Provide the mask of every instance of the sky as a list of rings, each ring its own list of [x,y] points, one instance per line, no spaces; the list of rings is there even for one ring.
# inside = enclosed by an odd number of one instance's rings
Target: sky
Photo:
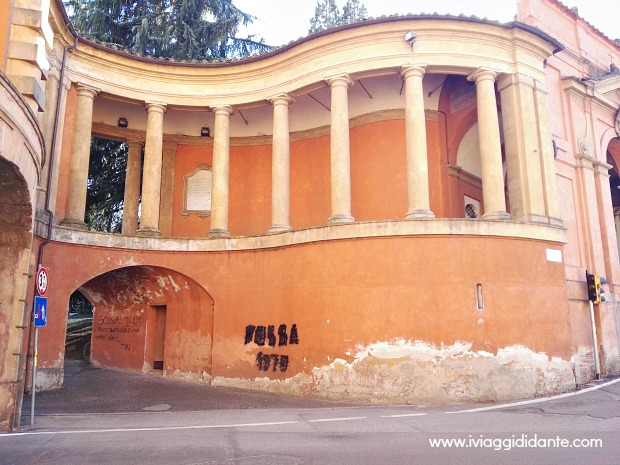
[[[261,35],[267,44],[275,46],[283,45],[307,35],[311,19],[314,15],[317,0],[233,0],[234,4],[244,12],[254,15],[258,18],[251,27],[247,29],[247,33]],[[368,11],[370,17],[379,17],[385,15],[414,13],[466,14],[503,22],[512,21],[516,12],[516,0],[362,0]],[[620,0],[561,0],[567,7],[578,7],[579,15],[597,28],[611,39],[620,38]],[[341,9],[347,0],[335,0]],[[241,30],[239,36],[246,35]]]

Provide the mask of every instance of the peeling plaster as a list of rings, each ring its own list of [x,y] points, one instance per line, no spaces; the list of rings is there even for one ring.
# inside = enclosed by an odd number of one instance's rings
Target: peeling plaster
[[[317,394],[326,398],[386,402],[404,400],[419,402],[439,403],[469,401],[501,401],[550,395],[575,389],[573,363],[557,358],[550,359],[545,353],[536,353],[526,347],[512,346],[498,350],[496,355],[483,351],[471,352],[471,343],[458,342],[450,346],[434,346],[425,342],[398,340],[393,342],[378,342],[365,347],[358,346],[352,364],[339,359],[326,366],[313,368],[313,377]]]
[[[522,346],[512,346],[500,349],[496,354],[482,351],[471,352],[472,343],[458,342],[449,346],[436,346],[418,341],[397,340],[392,342],[379,342],[366,346],[358,346],[355,352],[346,354],[353,357],[352,363],[338,358],[328,365],[313,368],[311,374],[299,374],[284,380],[272,380],[268,378],[244,379],[216,377],[211,384],[298,395],[303,395],[332,400],[396,403],[432,403],[441,404],[458,402],[503,401],[544,396],[570,391],[576,387],[572,363],[556,357],[550,358],[545,353],[538,353]]]

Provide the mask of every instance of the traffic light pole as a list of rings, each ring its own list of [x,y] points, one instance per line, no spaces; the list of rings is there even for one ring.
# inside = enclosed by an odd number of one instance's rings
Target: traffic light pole
[[[593,350],[595,362],[595,367],[596,379],[601,379],[601,369],[599,353],[595,318],[594,311],[594,304],[590,299],[589,304],[590,314],[592,330],[593,342]]]

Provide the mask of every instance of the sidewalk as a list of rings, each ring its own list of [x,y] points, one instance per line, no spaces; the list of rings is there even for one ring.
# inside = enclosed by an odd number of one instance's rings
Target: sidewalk
[[[156,411],[198,411],[231,409],[312,408],[343,406],[352,404],[314,400],[225,387],[214,387],[165,378],[157,375],[134,373],[92,367],[86,361],[66,359],[64,381],[62,388],[55,391],[37,392],[35,399],[35,416],[50,415],[97,413],[122,413]],[[31,396],[24,396],[24,403],[22,411],[22,424],[27,425],[29,420]]]

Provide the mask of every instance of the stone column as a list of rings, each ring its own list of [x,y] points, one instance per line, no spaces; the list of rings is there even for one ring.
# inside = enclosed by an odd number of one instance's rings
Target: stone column
[[[408,211],[405,219],[414,219],[433,218],[434,214],[430,209],[427,145],[426,134],[426,123],[424,107],[424,96],[422,82],[426,66],[407,65],[402,67],[401,74],[405,82],[405,107],[407,178],[408,196]]]
[[[213,111],[215,115],[213,149],[213,164],[212,169],[213,175],[211,219],[210,230],[207,236],[212,238],[231,237],[228,230],[229,186],[229,173],[230,161],[229,157],[230,145],[230,117],[233,112],[233,108],[227,105],[214,107]]]
[[[147,121],[143,175],[141,200],[141,210],[140,227],[137,232],[138,235],[145,236],[160,236],[159,225],[159,215],[161,187],[162,159],[163,133],[163,119],[166,109],[166,105],[161,103],[147,102],[146,106],[147,114]]]
[[[484,213],[481,218],[496,220],[505,220],[510,219],[510,215],[506,212],[506,208],[499,125],[494,85],[496,73],[490,70],[478,69],[468,76],[469,80],[475,81],[477,94],[477,109],[481,166],[483,191]]]
[[[270,233],[286,231],[291,229],[290,224],[290,152],[289,129],[289,105],[294,101],[288,94],[281,94],[269,99],[273,106],[273,131],[272,154],[272,223],[269,229]]]
[[[128,153],[124,194],[123,216],[122,223],[122,234],[127,235],[135,235],[138,227],[138,211],[140,191],[141,164],[141,155],[143,143],[139,141],[132,141],[127,141]]]
[[[539,136],[539,126],[534,98],[534,81],[531,77],[520,74],[503,75],[498,81],[498,88],[501,94],[503,124],[508,184],[512,219],[530,222],[549,223],[545,212],[545,200],[541,170],[542,157]]]
[[[71,160],[71,164],[69,172],[68,188],[66,210],[66,217],[60,224],[79,229],[88,229],[84,222],[90,154],[93,105],[95,96],[99,93],[99,89],[78,83],[76,87],[78,92]]]
[[[355,222],[351,214],[351,194],[350,161],[349,121],[348,102],[348,88],[354,83],[346,73],[326,79],[331,89],[331,216],[328,221],[329,224],[338,224]]]

